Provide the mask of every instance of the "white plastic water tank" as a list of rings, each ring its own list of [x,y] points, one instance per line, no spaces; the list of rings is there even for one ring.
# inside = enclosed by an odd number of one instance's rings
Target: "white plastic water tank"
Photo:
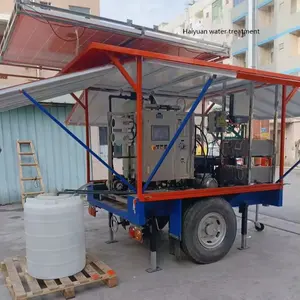
[[[61,195],[62,196],[41,195],[36,198],[27,198],[24,208],[25,234],[26,240],[27,271],[32,277],[40,279],[56,279],[73,275],[84,269],[86,261],[85,235],[83,211],[83,203],[79,196]]]

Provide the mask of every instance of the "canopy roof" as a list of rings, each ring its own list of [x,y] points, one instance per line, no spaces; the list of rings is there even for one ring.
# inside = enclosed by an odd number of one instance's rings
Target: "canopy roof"
[[[172,56],[157,53],[102,44],[93,43],[67,66],[63,69],[59,76],[32,83],[0,90],[0,111],[11,109],[25,104],[24,97],[20,92],[23,88],[38,101],[42,101],[47,98],[56,97],[74,91],[90,88],[90,95],[89,99],[90,107],[90,125],[100,125],[108,110],[108,95],[113,94],[117,95],[121,92],[125,94],[134,91],[117,68],[109,60],[108,54],[113,54],[123,65],[128,74],[135,80],[136,69],[135,56],[143,57],[142,78],[143,97],[147,98],[152,93],[159,103],[177,104],[183,98],[187,108],[192,101],[198,96],[207,78],[213,74],[217,76],[205,97],[214,103],[221,103],[221,98],[223,94],[235,93],[240,101],[244,101],[245,105],[248,105],[249,96],[247,94],[251,80],[256,88],[254,100],[254,117],[258,119],[272,119],[274,114],[275,85],[288,85],[287,93],[291,91],[293,87],[300,87],[300,77],[231,66],[195,59]],[[287,109],[287,117],[300,117],[300,93],[297,92],[289,103]],[[83,111],[77,104],[68,119],[70,124],[83,124]]]
[[[220,44],[173,34],[161,31],[156,28],[152,29],[134,25],[129,20],[127,23],[66,10],[33,2],[26,3],[22,0],[21,3],[16,5],[3,38],[0,48],[0,55],[3,63],[21,65],[49,67],[59,69],[63,68],[69,62],[83,49],[92,42],[96,42],[113,45],[124,46],[130,48],[139,49],[174,55],[179,55],[185,57],[190,57],[213,61],[220,60],[229,57],[229,47]]]

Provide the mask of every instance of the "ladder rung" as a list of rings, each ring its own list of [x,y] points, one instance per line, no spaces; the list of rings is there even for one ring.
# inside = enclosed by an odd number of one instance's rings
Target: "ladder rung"
[[[33,152],[19,152],[20,155],[32,155],[35,153]]]
[[[26,192],[21,195],[33,195],[40,194],[44,193],[44,191],[41,191],[37,192]]]
[[[41,177],[33,177],[31,178],[23,178],[20,180],[25,181],[34,181],[41,180]]]
[[[20,144],[31,144],[31,141],[16,141]]]
[[[33,163],[21,163],[20,166],[36,166],[39,164]]]

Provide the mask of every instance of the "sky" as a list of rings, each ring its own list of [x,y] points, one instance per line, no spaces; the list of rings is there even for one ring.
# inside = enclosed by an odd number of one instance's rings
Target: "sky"
[[[167,22],[173,19],[177,16],[183,13],[188,2],[187,0],[100,0],[100,16],[117,20],[124,21],[128,19],[132,20],[134,24],[139,25],[151,27],[152,29],[153,25],[158,25],[163,22]]]

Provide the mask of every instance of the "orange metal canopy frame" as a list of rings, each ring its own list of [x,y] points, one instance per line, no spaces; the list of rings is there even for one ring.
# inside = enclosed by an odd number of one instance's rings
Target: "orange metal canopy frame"
[[[300,77],[238,67],[208,62],[196,59],[168,55],[164,54],[126,48],[96,43],[92,43],[89,47],[78,56],[62,70],[61,74],[70,73],[113,63],[119,70],[137,94],[136,110],[137,115],[137,196],[142,201],[154,201],[200,197],[235,194],[261,191],[282,189],[283,185],[283,179],[279,183],[267,184],[257,184],[248,186],[217,188],[198,190],[191,189],[182,191],[168,192],[143,193],[142,184],[142,105],[142,64],[143,61],[152,60],[156,60],[169,63],[176,64],[180,67],[196,67],[210,74],[222,74],[231,78],[244,79],[261,83],[282,85],[283,88],[281,106],[282,104],[281,123],[280,166],[280,177],[282,177],[284,170],[284,155],[285,123],[286,105],[300,85]],[[136,61],[136,81],[129,75],[123,66],[123,62]],[[287,86],[293,87],[292,91],[288,96],[286,90]]]

